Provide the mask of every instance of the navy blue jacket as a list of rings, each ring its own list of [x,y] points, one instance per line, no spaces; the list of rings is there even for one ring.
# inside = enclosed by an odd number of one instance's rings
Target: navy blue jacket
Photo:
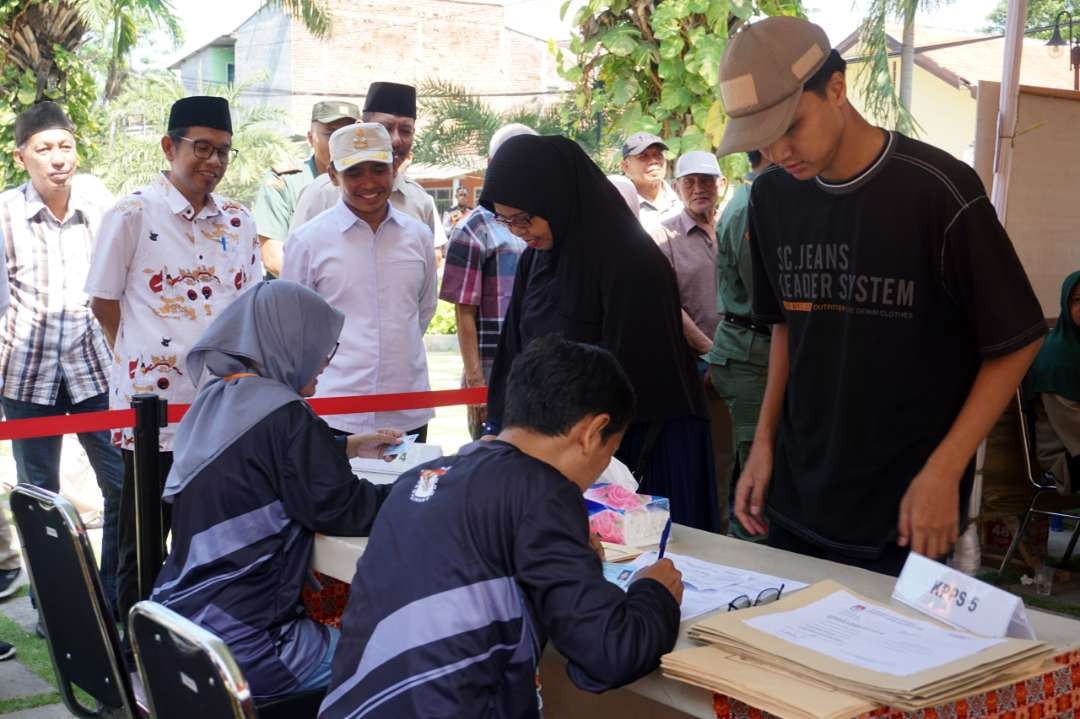
[[[303,401],[284,405],[263,419],[208,465],[175,497],[172,518],[172,550],[157,580],[151,597],[221,637],[233,654],[256,696],[271,696],[293,692],[326,654],[329,637],[325,627],[305,617],[300,595],[309,567],[315,532],[336,535],[367,535],[377,510],[391,488],[360,480],[351,472],[343,444]]]
[[[401,476],[375,522],[367,549],[359,561],[343,623],[343,634],[334,658],[330,690],[320,712],[320,719],[361,717],[539,717],[535,672],[547,637],[567,659],[570,679],[579,687],[596,692],[626,684],[650,672],[676,641],[680,616],[678,604],[662,585],[652,580],[635,581],[626,593],[604,580],[599,559],[589,545],[586,509],[579,489],[555,469],[501,441],[474,443],[458,454],[419,467]]]

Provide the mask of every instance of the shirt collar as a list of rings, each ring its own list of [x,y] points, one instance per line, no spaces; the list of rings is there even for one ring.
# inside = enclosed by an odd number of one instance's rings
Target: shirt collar
[[[36,217],[40,212],[45,211],[51,212],[45,204],[43,199],[30,180],[24,184],[25,210],[25,219],[29,221]],[[68,203],[69,219],[73,218],[76,212],[80,212],[85,217],[84,198],[78,188],[81,185],[74,176],[71,183],[71,192]],[[64,222],[65,218],[55,218],[60,223]]]
[[[696,222],[685,207],[676,215],[679,225],[679,229],[682,235],[689,237],[692,231],[696,230],[705,236],[707,240],[711,243],[713,238],[707,230]]]
[[[220,214],[220,210],[215,195],[211,193],[208,197],[206,203],[197,217],[190,203],[171,181],[164,171],[156,176],[154,182],[166,202],[169,209],[173,214],[180,215],[186,219],[191,220],[203,217],[208,217]]]
[[[334,224],[334,228],[338,233],[343,234],[361,220],[345,203],[343,198],[339,196],[338,200],[333,209],[333,213],[331,220]],[[383,222],[390,221],[402,226],[402,213],[389,203],[389,211],[387,217]],[[365,221],[362,226],[370,228]]]
[[[639,206],[644,206],[653,210],[663,211],[672,207],[676,198],[673,190],[666,181],[662,181],[661,188],[659,193],[655,201],[650,200],[638,193]]]

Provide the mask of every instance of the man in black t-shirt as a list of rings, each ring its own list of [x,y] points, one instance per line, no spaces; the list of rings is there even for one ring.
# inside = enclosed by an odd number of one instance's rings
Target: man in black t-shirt
[[[750,532],[766,533],[772,546],[897,575],[910,549],[934,558],[948,554],[955,542],[973,479],[973,454],[1007,404],[1037,351],[1046,328],[1040,306],[977,175],[941,150],[868,124],[847,101],[844,63],[820,28],[801,19],[777,17],[747,26],[730,42],[722,66],[720,91],[730,119],[718,154],[760,149],[773,166],[757,177],[751,192],[749,220],[754,271],[754,319],[773,326],[767,387],[751,454],[736,490],[736,516]]]

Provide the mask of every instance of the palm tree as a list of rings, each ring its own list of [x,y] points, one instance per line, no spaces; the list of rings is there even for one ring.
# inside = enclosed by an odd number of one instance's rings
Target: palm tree
[[[520,123],[533,128],[542,134],[564,134],[576,140],[591,155],[598,155],[601,149],[593,127],[567,121],[564,106],[520,106],[504,111],[495,110],[482,99],[469,93],[465,88],[448,82],[429,80],[421,83],[418,88],[418,100],[425,127],[412,148],[415,161],[426,164],[462,166],[483,166],[491,136],[502,126],[511,123]]]
[[[71,52],[80,45],[89,28],[88,18],[78,5],[68,2],[46,2],[42,0],[29,0],[25,3],[10,5],[0,10],[0,56],[6,75],[32,78],[34,91],[33,98],[24,87],[17,99],[25,106],[47,97],[62,85],[63,75],[57,57],[57,47]]]
[[[912,87],[914,75],[914,55],[915,21],[918,11],[950,0],[871,0],[866,15],[859,28],[860,45],[867,67],[859,78],[866,111],[881,123],[893,125],[900,132],[913,133],[917,126],[911,113]],[[889,68],[889,52],[886,23],[891,16],[903,21],[903,30],[900,54],[899,83],[895,83]]]

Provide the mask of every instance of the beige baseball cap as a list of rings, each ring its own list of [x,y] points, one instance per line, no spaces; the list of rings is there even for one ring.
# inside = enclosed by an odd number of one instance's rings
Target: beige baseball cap
[[[778,139],[786,132],[795,114],[803,86],[825,63],[832,49],[827,36],[820,26],[799,18],[778,16],[750,24],[736,34],[725,51],[720,70],[719,92],[729,120],[717,152],[720,156],[764,148]]]
[[[389,133],[380,123],[355,123],[338,129],[331,135],[329,143],[331,159],[335,169],[340,172],[365,161],[393,164],[392,142]]]

